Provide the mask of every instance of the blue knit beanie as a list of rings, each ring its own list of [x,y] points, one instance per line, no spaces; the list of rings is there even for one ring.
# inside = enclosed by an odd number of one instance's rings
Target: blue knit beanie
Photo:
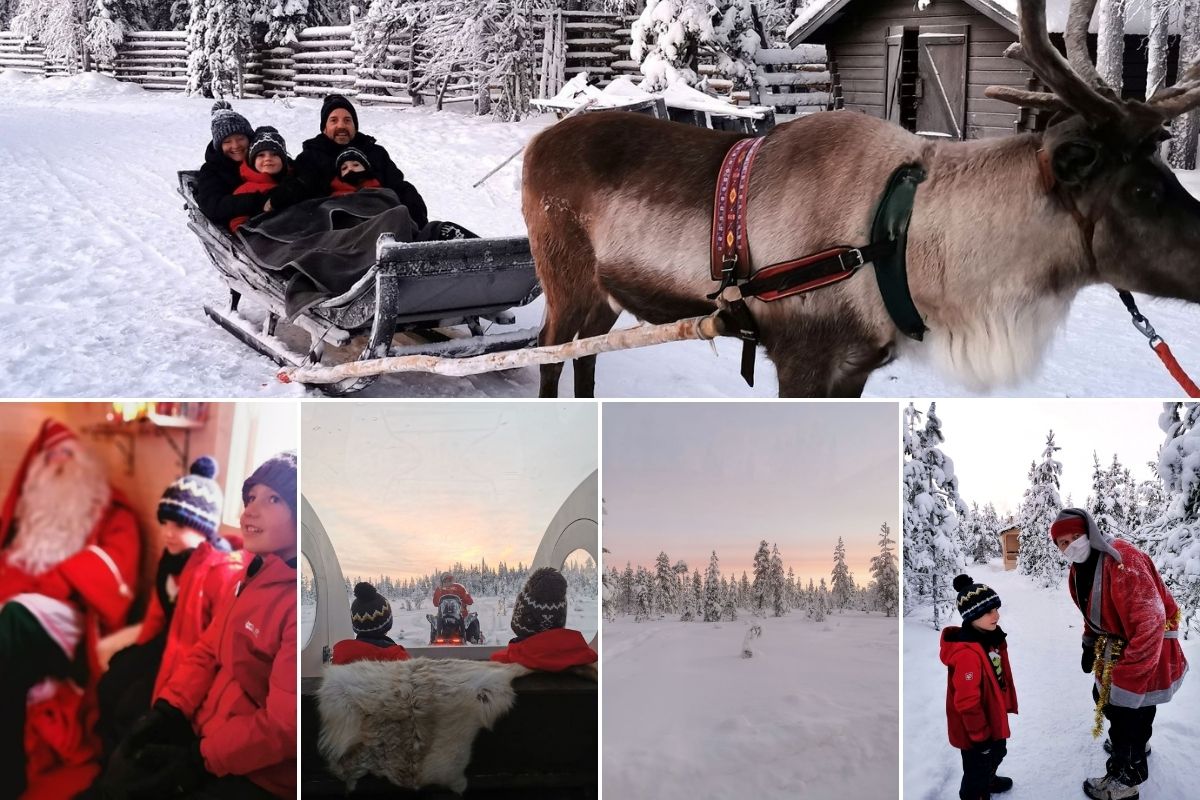
[[[225,542],[218,534],[223,498],[223,494],[215,479],[219,469],[217,462],[211,456],[201,456],[192,464],[188,475],[180,477],[165,490],[158,506],[157,518],[160,523],[173,522],[201,533],[211,542],[216,544]]]

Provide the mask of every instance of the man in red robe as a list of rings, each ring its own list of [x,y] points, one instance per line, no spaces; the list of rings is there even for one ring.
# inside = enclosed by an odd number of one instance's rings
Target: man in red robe
[[[0,798],[20,797],[28,787],[28,797],[70,797],[88,786],[98,770],[99,745],[94,733],[94,688],[99,672],[95,649],[99,637],[123,625],[135,592],[141,540],[130,504],[109,485],[104,468],[69,429],[54,420],[46,420],[23,458],[0,511],[0,775]]]

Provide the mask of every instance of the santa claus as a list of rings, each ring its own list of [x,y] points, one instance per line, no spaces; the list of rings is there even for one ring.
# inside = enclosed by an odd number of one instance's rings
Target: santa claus
[[[0,512],[0,775],[0,798],[25,797],[69,797],[87,787],[97,772],[98,743],[92,731],[94,720],[93,689],[99,674],[95,646],[100,636],[124,625],[135,588],[141,546],[136,521],[128,502],[110,486],[103,467],[70,430],[56,421],[46,420],[23,458]]]

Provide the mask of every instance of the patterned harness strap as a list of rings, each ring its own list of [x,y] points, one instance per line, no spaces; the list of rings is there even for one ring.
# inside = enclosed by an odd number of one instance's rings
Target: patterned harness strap
[[[712,279],[721,283],[716,294],[735,281],[749,277],[750,265],[746,220],[747,213],[749,176],[754,160],[765,139],[761,137],[739,139],[727,153],[721,166],[715,200],[712,230],[710,271]]]

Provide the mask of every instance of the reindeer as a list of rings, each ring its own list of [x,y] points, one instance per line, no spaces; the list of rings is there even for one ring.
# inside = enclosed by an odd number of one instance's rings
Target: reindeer
[[[906,242],[909,292],[928,329],[921,345],[904,338],[886,311],[868,266],[835,285],[771,302],[747,301],[778,377],[780,396],[859,396],[871,372],[903,352],[920,351],[967,385],[984,388],[1013,382],[1033,372],[1080,288],[1097,283],[1156,296],[1200,303],[1200,203],[1187,193],[1156,153],[1167,121],[1200,105],[1200,60],[1146,102],[1121,99],[1104,84],[1087,55],[1086,31],[1096,0],[1072,0],[1067,39],[1069,62],[1052,46],[1046,30],[1044,0],[1020,0],[1020,41],[1006,53],[1034,69],[1049,93],[989,86],[988,96],[1054,112],[1046,131],[981,141],[928,141],[885,121],[848,111],[819,113],[781,125],[766,136],[750,179],[747,218],[750,253],[757,267],[868,239],[871,214],[890,175],[899,165],[918,163],[928,175],[917,191]],[[550,345],[608,332],[623,309],[652,324],[714,312],[708,253],[714,191],[722,158],[741,135],[707,130],[624,113],[604,112],[565,120],[535,137],[525,155],[522,206],[547,307],[539,344]],[[593,396],[595,355],[575,361],[575,396]],[[562,365],[541,366],[541,396],[556,396]]]

